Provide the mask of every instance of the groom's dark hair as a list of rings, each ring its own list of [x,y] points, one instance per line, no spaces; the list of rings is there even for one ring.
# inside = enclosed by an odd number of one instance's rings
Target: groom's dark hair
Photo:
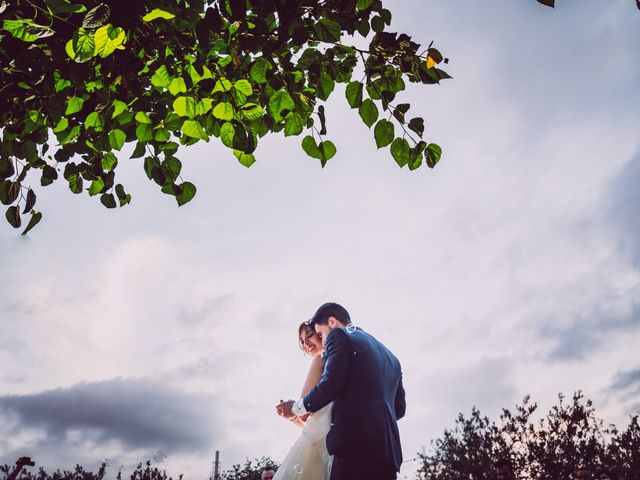
[[[316,324],[321,325],[327,325],[330,317],[333,317],[345,326],[351,323],[350,316],[346,309],[337,303],[329,302],[320,306],[312,318],[308,321],[308,325],[313,328]]]

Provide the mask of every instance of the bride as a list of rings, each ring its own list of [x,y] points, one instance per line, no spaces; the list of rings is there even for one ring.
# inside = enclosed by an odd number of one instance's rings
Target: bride
[[[330,476],[331,458],[328,453],[325,440],[331,426],[331,411],[332,403],[318,411],[301,417],[294,417],[291,421],[302,428],[301,434],[286,456],[276,474],[273,480],[328,480]],[[323,352],[322,342],[312,327],[305,322],[298,327],[298,339],[300,348],[307,354],[312,357],[311,365],[303,386],[301,398],[307,395],[319,382],[324,369]],[[278,405],[277,411],[280,416],[282,412]]]

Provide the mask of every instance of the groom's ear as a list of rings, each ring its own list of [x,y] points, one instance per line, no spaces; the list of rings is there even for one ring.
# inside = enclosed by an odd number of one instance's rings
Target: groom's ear
[[[335,328],[339,326],[339,324],[336,318],[331,316],[331,317],[328,318],[328,324],[330,327],[331,328]]]

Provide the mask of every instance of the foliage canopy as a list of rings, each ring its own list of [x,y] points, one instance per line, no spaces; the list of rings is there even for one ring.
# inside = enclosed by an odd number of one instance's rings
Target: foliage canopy
[[[260,480],[262,471],[266,466],[277,470],[279,466],[278,464],[268,457],[262,457],[262,458],[251,460],[247,459],[244,465],[237,464],[232,466],[232,468],[221,473],[218,480]]]
[[[346,100],[372,131],[377,148],[388,148],[398,165],[414,171],[424,163],[433,168],[442,157],[439,145],[423,141],[424,119],[409,116],[410,103],[396,103],[396,96],[408,82],[436,84],[450,76],[438,67],[447,60],[431,45],[423,49],[406,34],[387,32],[393,14],[378,0],[215,0],[113,0],[104,3],[93,0],[0,0],[0,121],[0,201],[7,206],[6,219],[13,227],[20,228],[25,214],[30,214],[24,234],[40,221],[42,214],[34,209],[37,194],[29,186],[30,173],[37,173],[43,187],[63,178],[75,195],[86,191],[108,208],[127,205],[132,197],[115,178],[121,150],[128,144],[136,145],[131,158],[142,158],[146,175],[182,206],[193,198],[197,187],[181,178],[180,147],[215,138],[228,147],[242,165],[251,166],[259,139],[269,133],[282,132],[286,136],[303,136],[302,149],[323,166],[336,154],[336,146],[328,139],[323,101],[328,100],[338,83],[346,84]],[[357,36],[367,38],[368,48],[357,48]]]
[[[493,463],[500,459],[510,460],[518,479],[552,480],[572,478],[576,467],[589,467],[593,473],[599,469],[607,470],[620,478],[634,479],[640,471],[640,424],[638,415],[631,416],[627,429],[621,431],[613,425],[605,426],[597,416],[591,402],[578,391],[568,403],[561,394],[558,402],[544,417],[536,420],[537,405],[527,398],[512,411],[504,408],[497,424],[474,408],[470,416],[459,415],[453,428],[445,431],[442,437],[431,442],[431,450],[421,457],[422,465],[417,476],[421,480],[436,480],[481,479],[494,478]]]

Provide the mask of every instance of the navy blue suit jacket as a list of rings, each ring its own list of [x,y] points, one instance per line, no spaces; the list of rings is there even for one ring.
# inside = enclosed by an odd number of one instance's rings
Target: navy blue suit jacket
[[[317,411],[332,401],[332,426],[326,440],[328,450],[331,455],[354,458],[370,458],[385,462],[399,470],[402,460],[402,454],[397,422],[405,413],[406,407],[400,362],[381,342],[359,328],[352,332],[342,327],[331,330],[325,341],[325,366],[320,382],[303,400],[306,409],[311,412]]]

